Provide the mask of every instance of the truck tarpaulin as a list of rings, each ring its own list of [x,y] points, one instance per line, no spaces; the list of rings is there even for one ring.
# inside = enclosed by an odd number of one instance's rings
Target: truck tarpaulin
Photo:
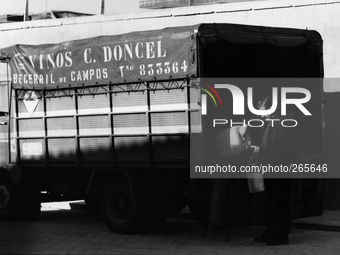
[[[237,44],[268,44],[274,47],[294,47],[306,45],[312,57],[319,58],[322,54],[322,40],[320,35],[315,31],[296,29],[281,28],[228,24],[199,24],[201,25],[169,28],[152,31],[134,32],[126,34],[109,36],[102,36],[93,38],[64,42],[59,44],[31,45],[16,45],[0,50],[0,57],[9,57],[9,62],[11,66],[13,88],[20,89],[50,89],[97,85],[102,84],[117,84],[146,81],[181,79],[198,75],[197,42],[203,48],[220,40]],[[199,40],[195,40],[195,32],[198,32]]]
[[[58,44],[30,45],[16,45],[1,50],[1,57],[8,56],[11,68],[13,89],[48,89],[63,88],[83,85],[88,86],[100,84],[111,84],[128,83],[141,81],[179,79],[196,73],[196,65],[194,58],[196,43],[193,34],[195,27],[191,27],[169,28],[156,31],[134,32],[120,35],[104,36],[80,40],[69,41]]]

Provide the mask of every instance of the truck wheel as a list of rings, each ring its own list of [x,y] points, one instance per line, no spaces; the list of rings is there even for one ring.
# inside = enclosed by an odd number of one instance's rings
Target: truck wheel
[[[101,205],[101,212],[106,225],[112,231],[116,233],[125,233],[125,234],[133,232],[137,226],[138,222],[137,215],[137,210],[136,206],[133,201],[131,193],[127,184],[122,180],[120,181],[109,181],[104,189],[102,193],[100,207]]]
[[[18,217],[20,212],[19,189],[18,188],[11,180],[5,179],[1,179],[0,182],[0,218],[1,220],[5,220],[14,219]]]

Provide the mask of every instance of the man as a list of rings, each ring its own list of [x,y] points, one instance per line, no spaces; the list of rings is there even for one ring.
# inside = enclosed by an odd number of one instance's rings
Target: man
[[[290,209],[290,187],[291,179],[283,178],[275,178],[275,172],[273,178],[265,178],[265,206],[266,228],[262,235],[254,239],[255,242],[264,242],[268,245],[283,245],[289,243],[290,224],[291,220]],[[290,165],[295,159],[295,151],[296,131],[296,127],[283,127],[280,121],[265,121],[266,125],[262,129],[261,135],[262,137],[260,146],[252,146],[254,149],[254,154],[257,155],[262,165],[281,166]],[[261,110],[269,109],[272,104],[271,98],[267,97],[259,101],[258,108]],[[281,117],[278,110],[272,114],[262,117],[266,119],[281,119]]]

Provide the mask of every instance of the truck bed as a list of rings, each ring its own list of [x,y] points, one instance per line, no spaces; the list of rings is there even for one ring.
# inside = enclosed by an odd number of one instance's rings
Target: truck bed
[[[16,103],[17,115],[12,139],[16,139],[18,162],[23,166],[41,165],[50,166],[86,166],[147,167],[189,167],[189,133],[200,130],[200,116],[198,103],[199,93],[196,89],[190,87],[186,80],[161,82],[99,86],[95,87],[46,91],[16,91]]]

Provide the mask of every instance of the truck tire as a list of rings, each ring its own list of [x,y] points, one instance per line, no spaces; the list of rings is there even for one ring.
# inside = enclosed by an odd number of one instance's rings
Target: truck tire
[[[18,217],[20,213],[20,202],[19,189],[17,185],[7,178],[1,178],[0,176],[0,219],[3,220],[9,220],[18,218]]]
[[[106,225],[112,232],[125,234],[132,233],[136,228],[138,224],[138,219],[137,208],[134,202],[128,185],[125,181],[121,179],[122,180],[113,180],[108,182],[105,187],[102,193],[100,206],[102,216]]]

